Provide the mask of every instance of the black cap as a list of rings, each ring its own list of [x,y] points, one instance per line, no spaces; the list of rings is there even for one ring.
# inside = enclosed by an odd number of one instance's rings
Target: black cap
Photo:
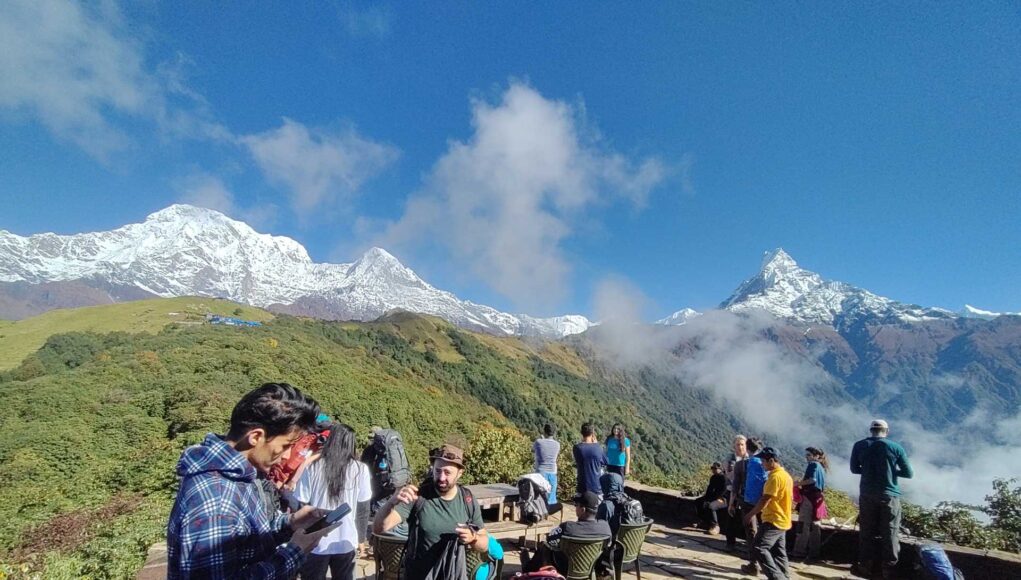
[[[592,512],[596,512],[598,509],[601,501],[597,493],[587,491],[579,495],[576,495],[574,499],[577,505],[581,506]]]
[[[764,447],[757,455],[762,459],[775,459],[779,460],[780,456],[779,452],[773,447]]]

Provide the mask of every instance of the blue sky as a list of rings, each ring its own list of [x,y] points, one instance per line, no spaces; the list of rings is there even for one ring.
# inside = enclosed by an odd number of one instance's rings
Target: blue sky
[[[349,261],[370,244],[383,245],[433,284],[471,300],[514,311],[592,314],[594,296],[607,279],[626,281],[646,295],[646,317],[656,319],[682,307],[711,308],[758,268],[762,252],[782,245],[804,267],[905,302],[958,309],[966,302],[990,310],[1021,312],[1021,6],[1011,2],[937,3],[643,3],[641,9],[606,2],[336,3],[87,3],[15,0],[0,6],[0,204],[0,227],[21,234],[112,229],[180,200],[212,206],[267,232],[295,237],[317,261]]]

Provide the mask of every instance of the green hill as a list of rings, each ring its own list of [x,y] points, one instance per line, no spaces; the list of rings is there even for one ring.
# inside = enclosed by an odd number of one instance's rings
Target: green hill
[[[250,320],[265,321],[272,319],[273,315],[263,310],[225,300],[196,297],[183,297],[168,299],[155,299],[92,307],[53,310],[31,318],[18,321],[0,321],[0,370],[10,369],[16,366],[28,355],[42,346],[48,337],[54,334],[74,331],[105,332],[123,331],[128,332],[156,332],[169,323],[201,323],[207,313],[238,317]]]
[[[644,482],[674,485],[726,447],[740,422],[715,408],[705,394],[648,372],[627,373],[603,369],[574,347],[561,343],[539,344],[468,333],[436,318],[399,314],[370,324],[333,323],[278,316],[260,328],[245,328],[164,322],[168,312],[214,310],[210,302],[179,299],[52,313],[6,326],[60,330],[58,315],[67,316],[71,329],[120,329],[115,332],[72,332],[43,337],[45,330],[35,331],[42,346],[0,376],[0,563],[0,573],[22,566],[46,577],[130,577],[141,563],[146,546],[161,538],[176,484],[173,468],[182,449],[210,431],[223,432],[231,408],[242,394],[264,381],[288,381],[311,393],[327,412],[363,432],[376,423],[401,430],[415,468],[425,466],[428,448],[452,436],[468,441],[470,474],[475,480],[512,479],[529,467],[529,441],[546,421],[559,425],[564,443],[576,440],[578,425],[592,419],[603,434],[618,420],[628,425],[635,445],[635,475]],[[242,317],[269,320],[270,315],[243,309]],[[236,305],[217,302],[230,314]],[[125,333],[148,328],[159,332]]]

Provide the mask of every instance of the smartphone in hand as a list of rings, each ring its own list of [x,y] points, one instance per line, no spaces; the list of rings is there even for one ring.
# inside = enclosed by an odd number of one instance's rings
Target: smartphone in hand
[[[305,529],[305,533],[312,533],[334,525],[340,522],[340,520],[351,512],[350,507],[346,502],[330,512],[328,514]]]

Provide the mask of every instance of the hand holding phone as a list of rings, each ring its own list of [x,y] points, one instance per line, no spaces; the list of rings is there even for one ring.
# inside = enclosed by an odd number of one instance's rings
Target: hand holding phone
[[[464,544],[471,544],[477,537],[477,532],[482,528],[470,522],[458,524],[455,530],[460,542]]]
[[[322,518],[309,526],[305,530],[306,533],[312,533],[334,525],[339,523],[341,519],[351,512],[350,506],[346,503],[345,502]]]

